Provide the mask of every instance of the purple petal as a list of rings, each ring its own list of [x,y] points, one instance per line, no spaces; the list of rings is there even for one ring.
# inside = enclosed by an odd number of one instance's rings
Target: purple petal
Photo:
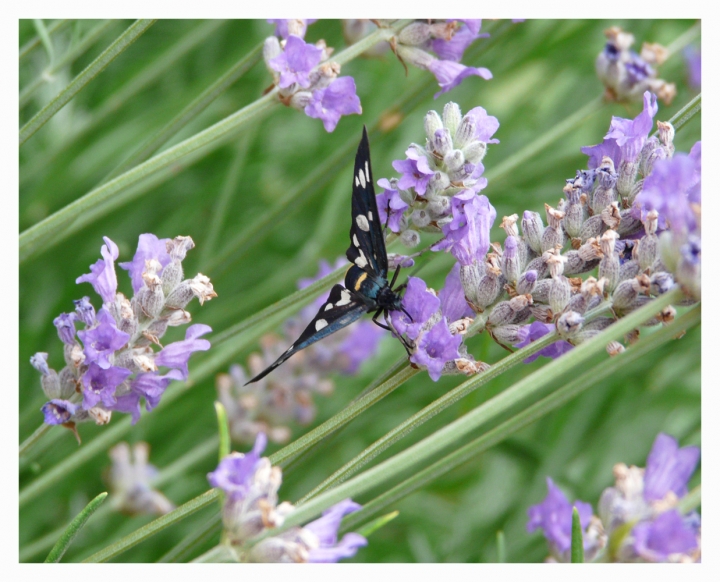
[[[86,410],[95,406],[101,401],[107,408],[113,408],[116,404],[115,390],[121,384],[131,375],[131,371],[123,367],[111,366],[107,368],[101,368],[97,363],[92,362],[82,377],[83,389],[83,408]]]
[[[435,76],[442,90],[434,95],[436,99],[442,94],[447,92],[462,82],[462,80],[469,76],[479,76],[484,79],[488,80],[492,78],[492,74],[487,68],[481,67],[482,68],[469,67],[452,61],[438,60],[434,60],[429,65],[429,69]]]
[[[654,442],[650,453],[647,459],[644,482],[644,496],[647,501],[659,500],[663,498],[671,491],[680,498],[687,493],[687,484],[699,460],[700,454],[699,448],[692,446],[679,448],[676,440],[672,437],[663,433],[659,433]]]
[[[99,260],[94,264],[90,266],[91,273],[80,276],[76,279],[76,283],[89,282],[105,302],[110,302],[114,300],[117,289],[117,280],[114,265],[114,261],[119,255],[118,247],[112,240],[107,237],[102,237],[106,244],[101,247],[101,254],[103,258]]]
[[[67,400],[53,399],[45,404],[41,409],[44,415],[44,422],[49,425],[56,425],[68,422],[75,413],[77,409],[77,405]]]
[[[360,101],[356,93],[355,83],[353,77],[340,77],[333,80],[327,87],[313,91],[310,101],[304,111],[309,117],[322,119],[326,132],[333,132],[342,115],[357,114],[362,113]]]
[[[188,365],[188,361],[191,354],[197,351],[205,351],[209,349],[211,344],[208,340],[202,339],[195,339],[213,330],[205,324],[196,324],[187,328],[185,340],[178,341],[165,346],[157,355],[154,362],[159,366],[177,369],[182,373],[182,379],[187,379],[189,374]]]
[[[633,528],[632,533],[634,540],[634,548],[638,555],[651,562],[665,562],[671,554],[684,554],[698,547],[695,531],[687,525],[677,510],[671,510],[663,513],[652,521],[641,522]]]
[[[107,368],[111,366],[110,357],[118,350],[127,344],[130,338],[130,335],[118,329],[114,318],[108,310],[102,307],[97,315],[97,326],[89,329],[77,331],[77,335],[83,343],[86,360],[85,364],[95,363],[102,368]]]
[[[208,473],[207,477],[211,487],[220,488],[234,501],[242,499],[246,494],[251,484],[261,454],[265,448],[267,439],[264,433],[258,433],[253,449],[248,454],[233,453],[223,458],[214,472]]]
[[[463,287],[460,278],[460,264],[456,262],[446,278],[444,287],[438,294],[441,304],[441,309],[443,314],[450,323],[465,317],[473,317],[474,313],[466,301]]]
[[[531,324],[521,327],[520,334],[525,338],[521,341],[513,346],[519,348],[525,347],[534,341],[542,337],[554,329],[553,325],[536,321]],[[572,344],[564,340],[560,340],[542,349],[524,360],[523,363],[531,363],[541,356],[554,359],[569,351],[573,348]]]
[[[391,314],[392,323],[400,334],[405,334],[409,338],[415,340],[418,336],[420,329],[440,307],[440,299],[432,293],[428,291],[425,283],[422,279],[414,277],[409,277],[406,290],[402,300],[403,308],[411,315],[412,321],[403,311],[392,311]]]
[[[160,239],[155,235],[150,233],[140,234],[137,249],[132,261],[129,262],[119,263],[120,267],[128,271],[131,278],[133,290],[136,294],[141,289],[144,283],[142,277],[145,267],[145,260],[155,259],[164,267],[171,262],[171,258],[167,250],[166,242],[171,239]]]
[[[427,368],[429,375],[433,381],[438,381],[440,377],[445,364],[460,357],[458,349],[462,341],[462,336],[451,334],[448,326],[447,319],[444,317],[427,332],[422,335],[418,344],[416,352],[411,356],[410,361]]]
[[[314,45],[307,43],[299,37],[294,35],[289,35],[285,45],[284,52],[269,61],[269,67],[281,74],[278,84],[280,88],[287,88],[296,83],[301,87],[306,88],[310,86],[309,72],[321,62],[322,50]]]

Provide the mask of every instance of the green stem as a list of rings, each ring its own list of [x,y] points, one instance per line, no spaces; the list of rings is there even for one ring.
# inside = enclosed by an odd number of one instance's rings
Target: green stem
[[[668,57],[679,51],[688,45],[694,40],[700,36],[700,21],[698,21],[686,31],[674,40],[671,44],[666,47],[668,52]]]
[[[19,455],[22,456],[26,454],[50,429],[51,425],[43,423],[26,439],[21,444],[19,448]]]
[[[230,454],[231,445],[228,420],[225,408],[221,402],[215,400],[214,404],[217,416],[218,423],[219,443],[219,462],[226,456]]]
[[[103,492],[93,499],[76,517],[69,525],[51,551],[45,560],[45,563],[58,563],[66,551],[83,526],[104,501],[108,494],[107,492]]]
[[[88,563],[99,562],[105,562],[113,558],[176,522],[215,502],[220,494],[214,489],[202,494],[172,511],[142,527],[100,551],[82,561]]]
[[[255,116],[277,103],[276,98],[276,89],[249,105],[193,136],[164,151],[129,171],[100,186],[20,234],[20,249],[21,261],[27,258],[52,236],[54,230],[61,227],[83,213],[104,202],[148,176],[175,163],[182,157],[216,141],[250,121]]]
[[[52,66],[54,59],[54,48],[47,29],[41,19],[33,19],[33,22],[38,35],[47,53],[50,64]]]
[[[672,123],[676,131],[682,127],[698,113],[701,111],[701,103],[702,93],[698,93],[694,98],[671,118],[670,123]]]
[[[496,532],[497,555],[497,563],[506,563],[506,545],[504,531],[500,530]]]
[[[467,436],[478,427],[506,413],[523,401],[541,392],[571,370],[580,368],[594,356],[604,351],[607,343],[618,338],[650,319],[666,306],[677,302],[683,298],[682,290],[674,289],[616,322],[599,334],[521,380],[514,385],[463,416],[403,451],[298,507],[275,533],[310,520],[332,505],[348,497],[356,497],[429,459]],[[264,534],[254,539],[255,543],[268,535]],[[477,382],[476,378],[468,382]]]
[[[424,408],[393,429],[331,475],[297,502],[299,506],[322,492],[338,485],[346,480],[396,442],[432,418],[439,413],[511,368],[520,363],[526,358],[558,340],[557,332],[553,332],[506,357],[486,371],[461,384]]]
[[[141,19],[134,23],[83,71],[47,105],[20,129],[19,142],[21,146],[61,109],[80,91],[101,72],[117,57],[153,25],[157,21],[150,19]]]
[[[92,46],[104,32],[116,24],[116,21],[110,20],[101,21],[101,22],[88,32],[75,46],[70,48],[62,57],[52,64],[20,92],[19,104],[21,108],[25,106],[37,89],[46,83],[52,80],[53,76],[64,67],[70,64]]]
[[[218,436],[212,436],[169,465],[161,469],[157,475],[150,481],[150,485],[155,488],[159,488],[167,483],[175,480],[185,474],[185,472],[195,464],[204,459],[218,447]],[[33,556],[47,550],[58,538],[67,526],[63,526],[20,548],[20,561],[24,562]],[[96,520],[102,519],[113,510],[112,505],[108,504],[101,507],[96,514]]]
[[[234,563],[238,561],[236,554],[225,544],[219,544],[212,548],[200,556],[191,561],[193,563]]]
[[[158,562],[163,563],[180,562],[186,560],[187,556],[199,545],[204,543],[217,533],[217,531],[221,525],[221,519],[220,512],[212,515],[202,527],[194,530],[189,534],[178,544],[161,557]]]
[[[230,69],[192,101],[134,152],[108,175],[102,182],[108,181],[147,159],[191,121],[193,120],[224,92],[237,81],[252,67],[260,61],[262,54],[262,45],[258,45],[248,54],[235,63]]]
[[[343,522],[342,532],[349,531],[418,489],[426,485],[465,462],[475,458],[479,455],[543,416],[565,404],[587,389],[599,384],[615,373],[619,366],[627,366],[645,356],[661,345],[674,339],[678,333],[700,323],[700,308],[696,307],[674,322],[652,334],[642,337],[639,342],[614,358],[612,367],[604,361],[582,374],[543,399],[479,437],[456,450],[365,504],[361,510],[348,516]]]
[[[601,110],[604,106],[602,97],[597,97],[552,127],[542,133],[541,137],[536,139],[486,172],[486,176],[489,181],[496,180],[502,176],[508,174],[539,153],[555,141],[559,139],[587,120],[589,116]]]
[[[42,40],[39,36],[35,36],[22,46],[19,52],[19,60],[21,61],[37,48],[42,45]],[[75,20],[63,19],[54,21],[52,24],[46,27],[48,35],[51,35],[61,30],[70,24]]]

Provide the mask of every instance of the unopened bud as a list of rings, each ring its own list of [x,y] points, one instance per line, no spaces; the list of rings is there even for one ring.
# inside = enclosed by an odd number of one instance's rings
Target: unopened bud
[[[624,352],[625,348],[620,342],[616,341],[612,341],[606,345],[606,349],[607,353],[612,357],[620,354]]]
[[[444,106],[442,118],[444,127],[450,131],[450,135],[455,135],[462,118],[460,107],[455,102],[449,102]]]
[[[523,294],[531,294],[536,286],[537,278],[537,271],[533,270],[528,270],[521,275],[516,285],[516,289],[518,293]]]
[[[437,131],[443,128],[443,124],[441,119],[438,113],[433,110],[429,110],[424,119],[425,131],[428,141],[432,141]]]
[[[409,248],[417,247],[420,243],[420,235],[416,230],[408,229],[403,231],[400,237],[402,244]]]
[[[548,294],[548,302],[554,313],[561,313],[569,301],[571,296],[571,287],[569,282],[565,276],[561,275],[552,279],[552,280]]]
[[[567,311],[560,316],[556,324],[556,328],[561,337],[568,338],[573,335],[581,329],[584,322],[584,319],[581,314],[574,311]]]
[[[522,222],[523,237],[532,250],[537,253],[543,252],[542,243],[542,239],[544,227],[542,220],[539,213],[530,211],[524,211]]]

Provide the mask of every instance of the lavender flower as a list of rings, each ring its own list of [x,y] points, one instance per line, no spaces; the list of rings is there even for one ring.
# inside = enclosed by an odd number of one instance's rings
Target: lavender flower
[[[267,22],[275,25],[275,34],[283,39],[287,39],[290,35],[294,35],[302,39],[305,35],[308,26],[316,21],[316,19],[268,19]]]
[[[608,41],[603,50],[597,57],[595,65],[598,76],[605,87],[605,96],[608,100],[627,101],[638,100],[645,91],[652,91],[669,106],[676,94],[676,86],[658,78],[654,66],[662,64],[670,53],[659,44],[644,43],[640,55],[629,49],[635,41],[633,35],[617,27],[612,27],[604,31]]]
[[[295,509],[289,502],[278,503],[277,493],[282,480],[281,468],[271,466],[269,459],[261,456],[266,444],[266,436],[260,433],[251,452],[247,454],[233,453],[223,459],[217,469],[208,475],[209,484],[224,491],[223,521],[229,549],[241,562],[336,562],[341,558],[352,557],[358,548],[367,544],[366,538],[354,533],[346,534],[339,542],[337,534],[342,517],[351,512],[359,510],[361,506],[347,499],[326,510],[322,517],[302,527],[294,527],[276,536],[268,537],[249,549],[244,546],[246,541],[269,528],[280,526]]]
[[[540,528],[548,542],[552,556],[558,561],[569,562],[569,555],[571,547],[572,515],[573,507],[577,508],[583,533],[583,546],[586,553],[594,553],[605,544],[605,537],[590,531],[593,515],[592,506],[588,503],[577,500],[572,505],[561,490],[557,488],[551,478],[547,477],[548,494],[542,503],[528,507],[528,517],[527,530],[530,534]],[[597,532],[598,526],[595,521],[591,528]]]
[[[321,40],[313,45],[305,42],[302,38],[304,34],[304,22],[300,20],[288,20],[278,24],[278,33],[286,40],[280,41],[274,36],[268,37],[265,41],[263,52],[264,60],[278,88],[278,99],[283,104],[305,112],[309,117],[322,119],[326,131],[333,132],[341,116],[362,112],[353,77],[338,77],[340,70],[340,64],[328,60],[332,50]]]
[[[391,311],[392,324],[399,333],[406,335],[409,339],[414,340],[418,338],[423,328],[440,307],[441,302],[433,290],[427,288],[426,284],[421,278],[409,277],[406,290],[402,302],[403,308],[407,313],[400,311]]]
[[[489,232],[496,217],[496,212],[486,196],[482,195],[478,196],[471,189],[453,196],[452,203],[453,220],[443,226],[444,241],[434,246],[434,250],[449,250],[461,265],[468,266],[482,261],[490,246]]]
[[[693,512],[683,516],[677,510],[678,502],[687,492],[687,484],[699,460],[699,449],[695,447],[678,448],[677,440],[661,432],[656,438],[644,469],[619,463],[612,469],[616,480],[614,486],[606,489],[602,494],[598,505],[599,513],[607,532],[617,538],[615,554],[609,558],[616,561],[646,561],[654,562],[677,561],[698,561],[700,556],[700,519],[697,513]]]
[[[378,208],[379,218],[382,224],[387,224],[391,231],[398,233],[401,231],[402,218],[405,210],[410,206],[401,198],[398,190],[393,188],[391,182],[384,178],[377,181],[378,185],[384,189],[382,193],[377,195],[376,198]]]
[[[278,87],[285,89],[295,84],[303,88],[309,87],[311,83],[309,74],[319,63],[322,57],[322,49],[307,43],[298,36],[289,35],[283,52],[275,58],[270,60],[268,64],[271,69],[279,73]]]
[[[312,93],[309,103],[305,108],[305,112],[309,117],[322,119],[325,131],[333,132],[341,116],[354,113],[359,114],[363,112],[356,91],[355,83],[352,77],[341,77],[333,80],[327,87],[318,89]]]
[[[449,322],[454,322],[463,318],[470,318],[474,316],[474,312],[469,306],[465,298],[464,291],[460,277],[460,264],[456,262],[446,278],[444,288],[437,294],[441,304],[442,312]]]
[[[421,153],[415,148],[411,147],[405,152],[409,159],[403,160],[397,160],[392,163],[393,168],[397,171],[403,173],[397,184],[399,189],[406,190],[413,188],[418,195],[423,196],[425,193],[431,177],[433,177],[435,172],[429,167],[427,157]]]
[[[525,326],[520,330],[519,334],[521,341],[513,346],[517,348],[522,348],[539,339],[556,328],[552,325],[536,321],[531,324]],[[554,359],[559,357],[573,348],[572,344],[564,340],[559,340],[523,360],[524,363],[531,363],[541,356]]]
[[[478,38],[490,36],[486,34],[479,34],[481,20],[436,20],[432,21],[420,21],[410,24],[399,33],[395,40],[395,51],[401,61],[433,73],[442,89],[436,94],[435,98],[458,85],[469,76],[479,76],[487,80],[492,78],[492,73],[485,67],[468,67],[459,62],[468,46]],[[435,58],[428,50],[434,51],[440,59]]]
[[[73,430],[77,422],[93,420],[98,424],[109,423],[112,411],[131,413],[134,424],[140,417],[140,400],[144,397],[148,411],[156,406],[169,383],[188,376],[188,359],[193,352],[210,348],[209,341],[197,338],[212,330],[206,325],[196,325],[188,328],[185,340],[168,344],[157,353],[150,346],[157,345],[169,326],[183,325],[190,321],[190,314],[182,308],[195,296],[202,302],[216,296],[209,279],[200,273],[192,279],[183,280],[182,262],[187,251],[195,246],[191,238],[159,239],[150,233],[139,236],[138,248],[132,261],[119,265],[129,272],[135,294],[130,301],[119,291],[114,262],[118,257],[118,246],[106,236],[101,251],[103,258],[90,267],[91,272],[78,278],[77,283],[90,282],[103,300],[103,306],[96,312],[88,297],[75,301],[76,313],[59,315],[54,321],[64,345],[65,367],[58,373],[48,368],[40,353],[30,361],[40,371],[43,390],[51,401],[41,409],[48,424],[64,424]],[[170,368],[163,374],[158,371],[158,366]],[[75,331],[75,324],[82,324],[85,328]],[[77,405],[82,393],[82,406]]]
[[[691,46],[689,46],[683,51],[688,71],[688,84],[694,89],[699,90],[701,87],[701,53],[699,49]]]
[[[446,364],[460,358],[461,356],[458,349],[462,341],[462,336],[451,334],[446,317],[444,317],[428,331],[423,334],[417,343],[417,350],[411,355],[410,361],[420,366],[427,368],[429,376],[435,381],[439,379]]]
[[[131,449],[128,444],[123,442],[113,447],[108,453],[113,463],[108,473],[108,480],[111,493],[111,503],[115,509],[129,515],[163,515],[175,508],[174,504],[167,499],[162,493],[152,488],[151,483],[158,473],[157,469],[152,465],[148,463],[149,455],[149,445],[144,442],[136,442]]]

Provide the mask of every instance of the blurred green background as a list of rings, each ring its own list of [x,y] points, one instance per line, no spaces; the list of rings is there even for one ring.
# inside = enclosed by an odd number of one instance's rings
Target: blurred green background
[[[343,117],[334,133],[326,134],[320,121],[279,105],[219,145],[143,184],[131,200],[85,220],[86,226],[57,234],[60,240],[20,264],[20,332],[19,439],[24,440],[42,423],[39,375],[27,362],[36,351],[49,352],[50,367],[62,368],[62,346],[51,320],[74,307],[71,300],[87,295],[100,307],[89,285],[73,283],[98,258],[103,235],[118,243],[121,261],[131,260],[140,233],[151,232],[162,238],[189,234],[197,244],[184,263],[187,276],[200,272],[210,276],[219,297],[203,306],[189,305],[194,320],[220,332],[294,291],[297,278],[314,276],[319,258],[333,261],[347,249],[351,164],[363,123],[369,125],[374,179],[395,177],[391,161],[402,158],[409,143],[424,141],[423,115],[452,99],[465,111],[480,105],[499,119],[498,144],[490,146],[484,164],[491,181],[484,192],[498,211],[493,240],[503,240],[500,217],[557,203],[565,180],[587,164],[578,148],[600,142],[613,116],[634,117],[641,105],[605,104],[519,166],[493,179],[493,169],[599,96],[603,89],[594,72],[594,59],[604,46],[603,29],[616,24],[635,34],[637,51],[644,40],[669,45],[693,27],[693,21],[570,21],[483,22],[491,37],[477,41],[466,53],[463,64],[488,67],[495,77],[488,82],[473,76],[435,101],[438,88],[430,73],[411,68],[407,74],[391,52],[378,59],[359,58],[343,66],[342,74],[354,77],[364,114]],[[596,503],[603,489],[612,484],[612,465],[618,462],[642,466],[656,433],[664,430],[682,443],[700,445],[700,329],[675,341],[491,450],[398,503],[399,517],[375,533],[354,562],[485,562],[497,560],[496,532],[505,531],[508,562],[542,561],[547,549],[541,534],[525,534],[526,507],[543,500],[547,474],[572,498]],[[159,20],[20,149],[20,232],[90,191],[198,95],[274,31],[265,21]],[[463,377],[445,377],[436,383],[422,373],[285,470],[280,499],[295,501],[376,439],[462,381]],[[216,434],[214,378],[208,376],[173,402],[143,416],[124,438],[130,442],[145,440],[151,445],[151,462],[161,470]],[[20,560],[42,561],[50,547],[37,541],[67,522],[91,499],[106,488],[101,475],[109,463],[106,450],[92,456],[20,510]],[[79,46],[77,58],[56,70],[50,82],[40,81],[19,112],[22,126],[133,22],[80,20],[61,23],[51,35],[55,62]],[[272,80],[260,61],[162,147],[178,143],[259,98]],[[356,377],[338,377],[332,398],[316,397],[318,412],[312,427],[293,427],[294,438],[332,416],[403,353],[400,344],[386,337],[377,357],[365,363]],[[87,524],[63,559],[76,562],[152,520],[107,512]],[[382,460],[440,428],[543,364],[543,360],[512,370],[428,422],[382,455]],[[20,490],[79,449],[71,432],[55,427],[19,466]],[[118,561],[156,561],[217,511],[214,504],[126,552]],[[216,466],[217,452],[211,449],[161,488],[177,506],[207,490],[206,473]],[[668,119],[697,93],[687,85],[687,70],[681,49],[660,68],[660,76],[677,84],[678,94],[672,106],[660,104],[657,119]],[[259,221],[272,206],[333,155],[338,161],[319,175],[272,221],[240,246],[233,242]],[[49,56],[41,46],[20,59],[20,94],[48,68]],[[419,275],[438,290],[452,263],[449,255],[421,257]],[[305,40],[323,39],[339,52],[345,45],[339,20],[312,24]],[[475,357],[492,364],[506,354],[484,334],[469,343]],[[677,132],[676,151],[687,151],[700,137],[700,115]],[[37,35],[32,21],[20,21],[21,47]],[[85,446],[109,427],[79,426]],[[118,268],[119,290],[132,295],[128,277]],[[231,362],[244,363],[249,349],[213,372],[225,372]],[[190,558],[217,543],[219,531]],[[195,355],[190,370],[205,356]]]

